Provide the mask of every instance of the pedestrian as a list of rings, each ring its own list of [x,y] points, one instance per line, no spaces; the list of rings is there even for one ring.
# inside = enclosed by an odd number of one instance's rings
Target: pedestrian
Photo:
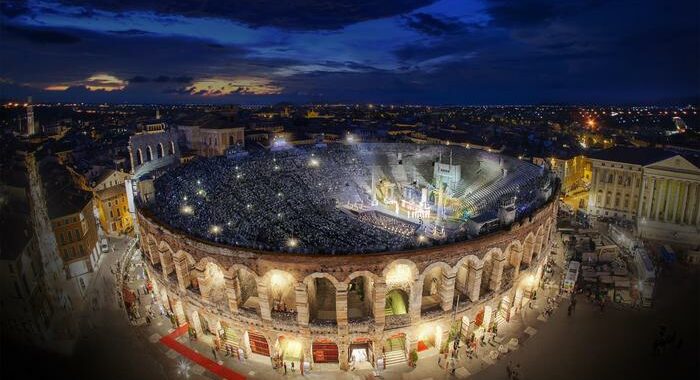
[[[218,362],[218,359],[216,351],[214,347],[211,348],[213,356],[216,362],[217,360]]]
[[[287,364],[288,363],[284,362],[284,367],[283,365],[284,369],[284,375],[287,375]]]
[[[295,366],[294,362],[291,362],[291,369],[292,373],[295,373]]]

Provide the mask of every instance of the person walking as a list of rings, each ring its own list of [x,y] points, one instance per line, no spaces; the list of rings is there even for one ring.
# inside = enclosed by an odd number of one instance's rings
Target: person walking
[[[287,364],[285,361],[283,366],[284,370],[284,375],[287,375]]]
[[[218,359],[216,351],[214,347],[211,348],[213,356],[215,361],[218,361]]]
[[[292,373],[295,373],[295,366],[294,362],[291,362],[291,369]]]

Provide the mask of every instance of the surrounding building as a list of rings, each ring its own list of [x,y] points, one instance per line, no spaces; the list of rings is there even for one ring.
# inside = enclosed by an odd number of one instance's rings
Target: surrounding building
[[[103,230],[109,234],[125,234],[130,232],[133,228],[133,223],[131,215],[128,208],[128,202],[126,190],[124,182],[95,192],[95,201],[97,205],[99,220]]]
[[[65,277],[75,282],[81,295],[84,296],[92,278],[100,263],[101,252],[99,247],[96,222],[93,211],[93,194],[88,191],[74,187],[67,169],[55,162],[47,158],[42,164],[40,169],[45,191],[47,211],[51,227],[57,246],[57,251],[62,260]]]
[[[592,215],[621,218],[635,222],[638,235],[643,238],[666,241],[689,245],[700,245],[700,236],[697,231],[700,226],[700,169],[697,164],[674,152],[652,148],[636,148],[616,147],[589,154],[592,165],[592,179],[588,202],[588,210]]]

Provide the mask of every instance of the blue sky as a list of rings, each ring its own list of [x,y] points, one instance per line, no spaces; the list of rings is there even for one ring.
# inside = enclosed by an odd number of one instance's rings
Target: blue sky
[[[201,103],[350,102],[452,104],[591,103],[647,103],[697,97],[700,84],[698,1],[676,0],[672,8],[662,1],[590,0],[557,1],[541,0],[503,1],[360,0],[343,3],[325,0],[279,1],[267,0],[211,1],[64,0],[3,2],[0,72],[0,98],[31,96],[46,101]]]

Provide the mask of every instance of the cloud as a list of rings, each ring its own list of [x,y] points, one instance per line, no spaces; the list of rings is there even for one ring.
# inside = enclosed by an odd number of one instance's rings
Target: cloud
[[[407,26],[415,30],[430,36],[439,36],[454,33],[462,29],[465,25],[464,23],[455,18],[437,16],[425,13],[416,13],[405,17],[404,18]]]
[[[89,77],[84,80],[67,83],[53,84],[46,86],[44,89],[48,91],[65,91],[71,88],[82,87],[90,91],[107,91],[107,92],[123,90],[128,84],[128,82],[109,74],[99,73]]]
[[[30,9],[27,4],[26,0],[5,0],[0,2],[0,14],[6,17],[11,18],[17,18],[15,17],[26,15],[31,13]]]
[[[282,93],[283,88],[266,78],[252,77],[235,77],[233,78],[219,77],[213,78],[205,78],[196,80],[189,86],[176,90],[175,93],[202,96],[211,96],[216,97],[234,94],[249,95],[274,95]]]
[[[58,0],[62,3],[86,8],[118,12],[143,11],[166,15],[178,15],[190,17],[227,19],[243,23],[253,27],[269,26],[295,30],[336,30],[348,25],[364,21],[404,14],[432,3],[436,0],[359,0],[344,2],[325,0],[284,1],[276,0],[247,0],[225,1],[189,0],[119,0],[95,0],[88,2],[81,0]]]

